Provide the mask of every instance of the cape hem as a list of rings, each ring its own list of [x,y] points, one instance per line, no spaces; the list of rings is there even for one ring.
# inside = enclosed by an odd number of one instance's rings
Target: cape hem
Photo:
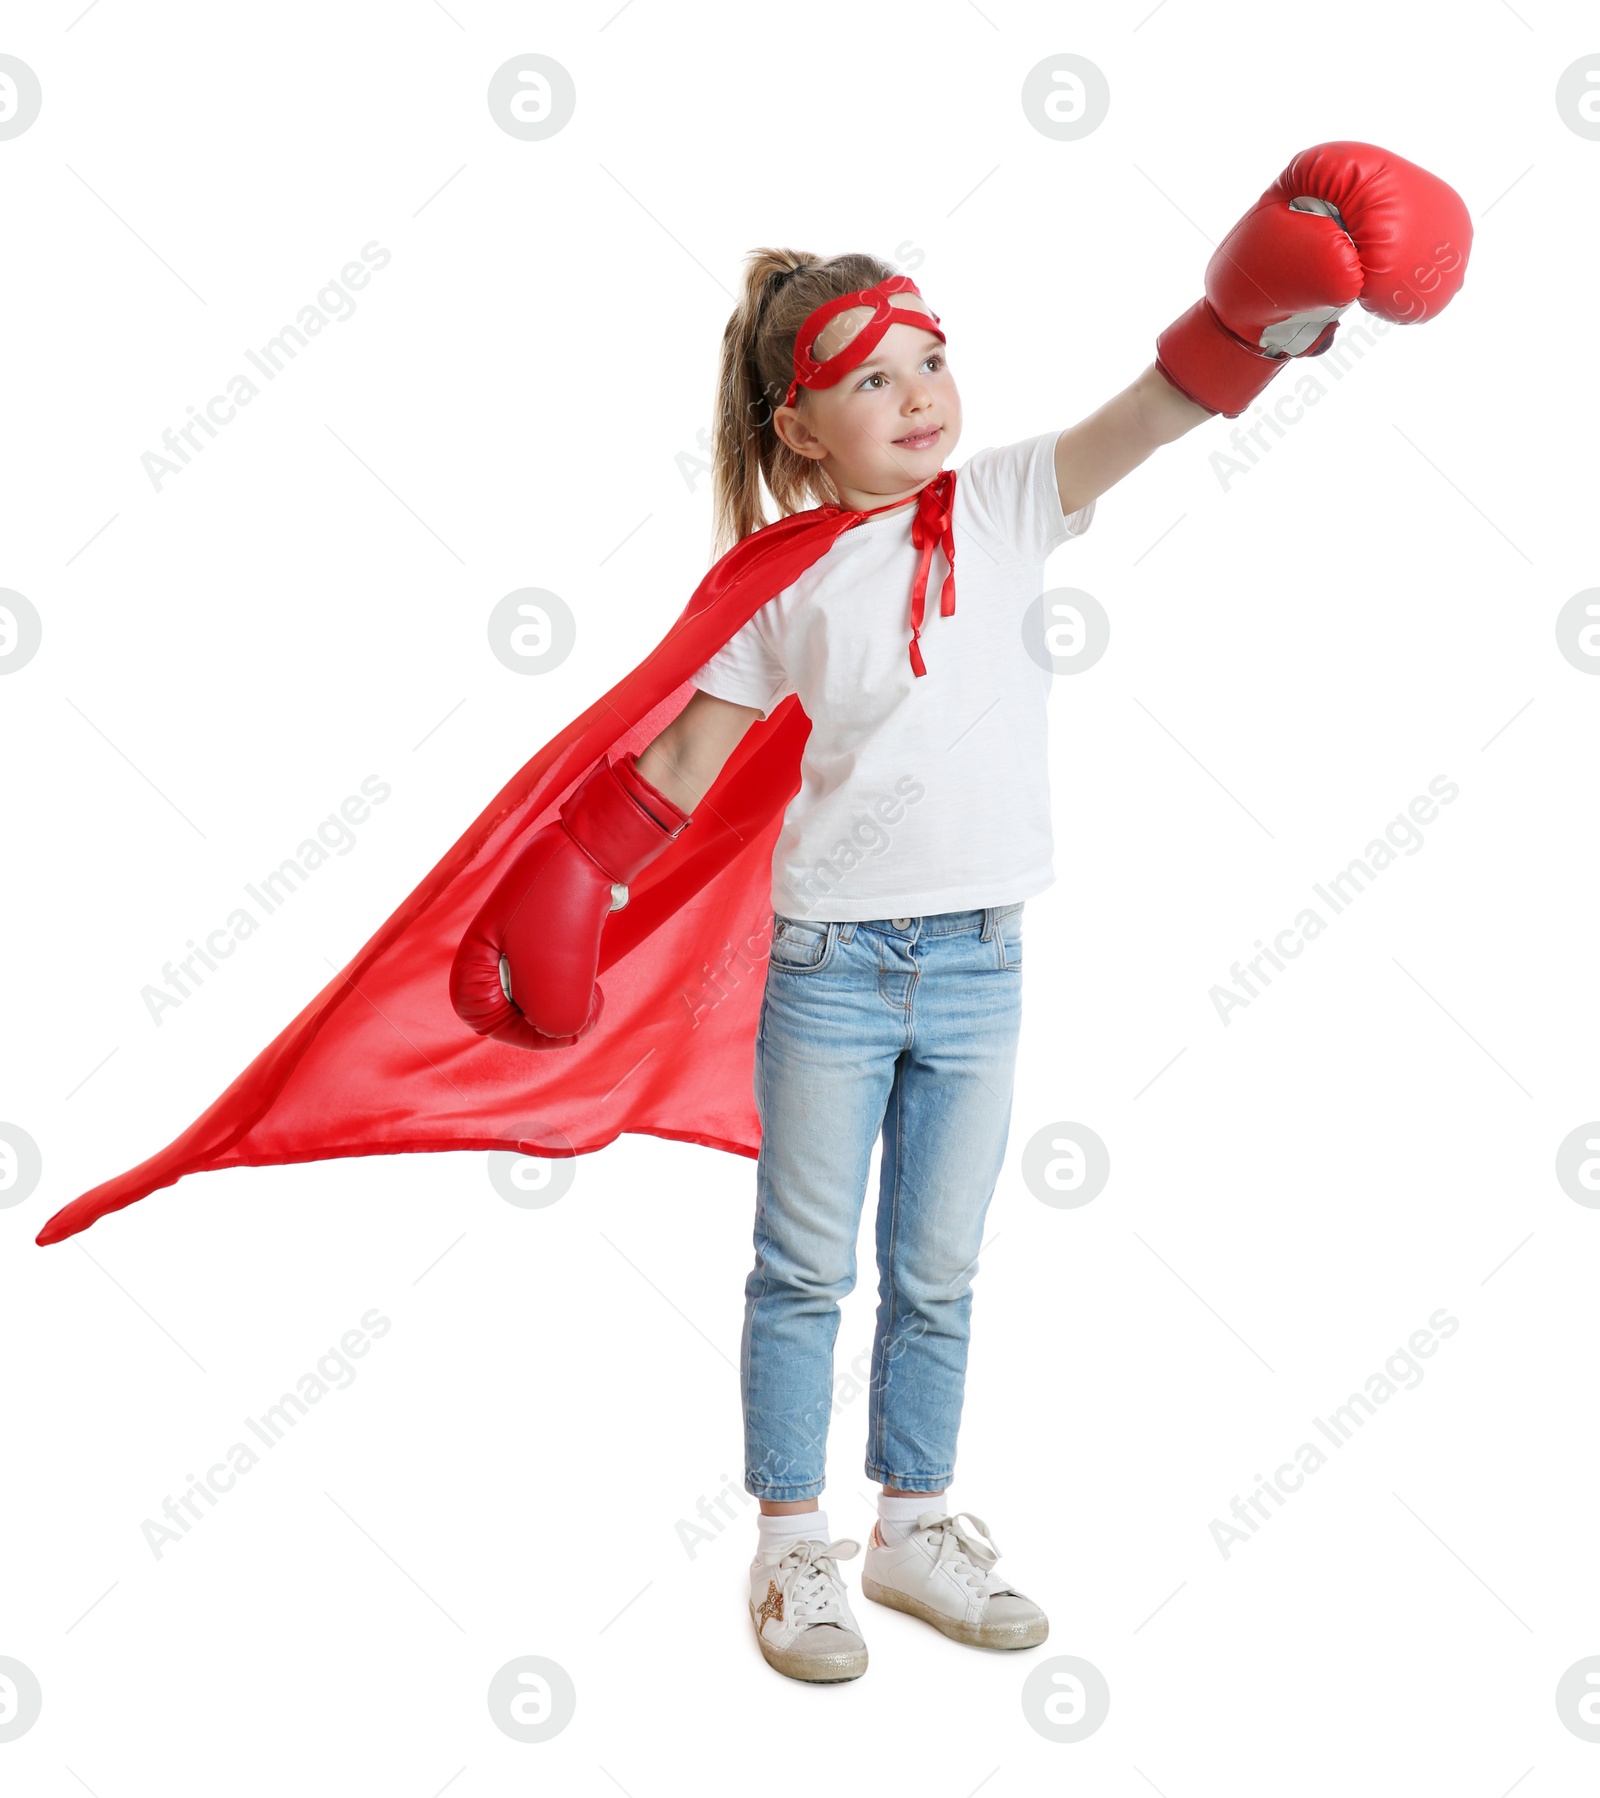
[[[243,1167],[279,1166],[343,1158],[371,1157],[390,1154],[480,1152],[509,1151],[504,1138],[486,1138],[465,1140],[319,1146],[302,1153],[274,1153],[231,1160],[207,1160],[126,1199],[99,1216],[108,1216],[192,1175]],[[759,1155],[759,1147],[701,1132],[634,1126],[574,1147],[571,1154],[546,1152],[530,1147],[519,1151],[527,1155],[540,1155],[548,1159],[572,1159],[604,1149],[626,1135],[647,1135],[665,1140],[689,1143],[755,1160]],[[35,1240],[38,1246],[49,1246],[58,1241],[67,1240],[87,1225],[72,1223],[48,1237],[42,1230]]]

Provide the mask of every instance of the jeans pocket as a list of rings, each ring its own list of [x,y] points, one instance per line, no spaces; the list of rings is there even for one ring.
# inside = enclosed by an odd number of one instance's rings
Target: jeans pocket
[[[800,974],[814,972],[826,965],[832,954],[838,928],[829,922],[799,919],[779,914],[775,916],[773,934],[769,955],[770,965],[785,972]]]

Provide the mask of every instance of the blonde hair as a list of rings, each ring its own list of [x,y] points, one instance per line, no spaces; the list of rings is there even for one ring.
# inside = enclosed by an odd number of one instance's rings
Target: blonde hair
[[[893,265],[866,253],[848,253],[824,259],[799,251],[761,247],[747,254],[741,295],[723,333],[715,416],[713,462],[713,557],[766,523],[761,490],[763,478],[782,516],[819,504],[839,502],[832,483],[816,461],[801,456],[781,442],[772,425],[773,410],[782,404],[793,374],[793,348],[799,328],[811,311],[829,300],[872,285],[896,273]]]

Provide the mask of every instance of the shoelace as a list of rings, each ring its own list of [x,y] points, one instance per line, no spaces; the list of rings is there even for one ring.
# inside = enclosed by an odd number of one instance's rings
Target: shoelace
[[[860,1543],[853,1539],[839,1539],[828,1544],[816,1539],[807,1539],[793,1545],[771,1565],[781,1568],[793,1563],[794,1569],[785,1596],[785,1613],[791,1621],[806,1625],[826,1622],[849,1624],[841,1602],[841,1582],[836,1560],[851,1558],[860,1552]]]
[[[999,1550],[985,1521],[974,1513],[964,1512],[939,1517],[926,1527],[939,1534],[939,1543],[934,1569],[943,1569],[948,1562],[950,1574],[959,1579],[964,1578],[974,1589],[987,1589],[989,1573],[999,1559]],[[971,1528],[962,1528],[963,1518]]]

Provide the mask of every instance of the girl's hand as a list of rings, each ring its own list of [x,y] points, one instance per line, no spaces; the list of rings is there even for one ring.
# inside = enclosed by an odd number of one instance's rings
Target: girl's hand
[[[612,762],[604,755],[561,805],[557,820],[534,833],[496,885],[459,942],[448,983],[455,1012],[477,1033],[523,1049],[542,1050],[571,1046],[590,1032],[600,1017],[604,994],[596,982],[602,930],[608,913],[627,901],[626,887],[690,822],[692,818],[638,773],[634,755]]]
[[[1157,368],[1181,393],[1207,410],[1236,418],[1291,358],[1324,353],[1332,341],[1340,314],[1355,302],[1395,323],[1415,323],[1436,315],[1461,287],[1472,240],[1472,223],[1460,196],[1441,179],[1385,149],[1359,142],[1332,142],[1301,152],[1226,236],[1205,270],[1205,295],[1157,338]]]

